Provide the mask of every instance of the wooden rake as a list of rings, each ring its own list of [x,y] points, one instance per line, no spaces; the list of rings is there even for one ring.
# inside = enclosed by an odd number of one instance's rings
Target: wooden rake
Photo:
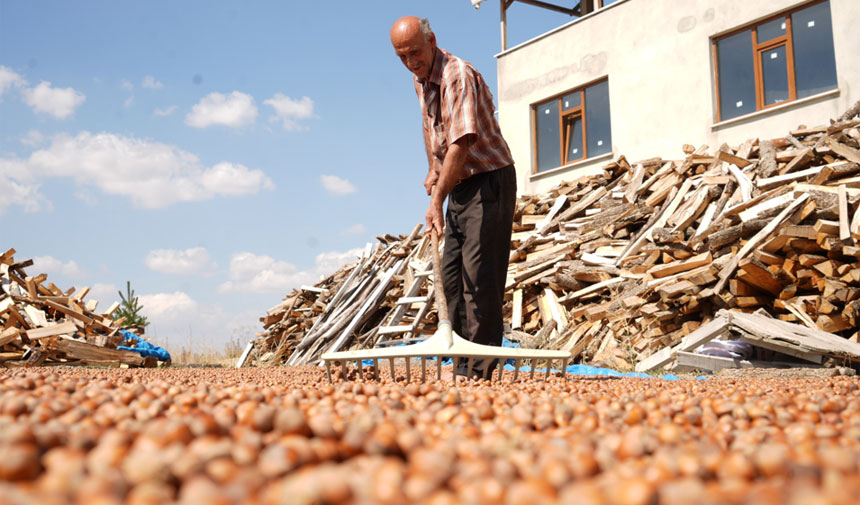
[[[432,251],[435,297],[439,318],[438,329],[432,336],[421,342],[403,346],[351,351],[329,352],[322,355],[329,383],[332,383],[331,366],[333,362],[340,362],[343,377],[347,377],[347,363],[355,360],[360,376],[363,370],[362,360],[372,360],[373,378],[379,380],[379,360],[389,360],[391,376],[395,377],[395,359],[405,359],[407,381],[411,382],[411,359],[421,359],[421,380],[426,382],[428,358],[436,358],[436,370],[437,380],[441,380],[443,357],[452,357],[454,364],[453,382],[457,380],[456,370],[461,359],[468,359],[468,370],[472,370],[473,361],[477,358],[484,358],[483,377],[487,377],[489,365],[494,358],[499,360],[498,380],[502,378],[504,361],[513,358],[516,362],[513,380],[517,380],[522,360],[531,360],[530,378],[534,377],[536,360],[546,360],[545,381],[550,376],[552,360],[559,360],[562,365],[561,369],[563,374],[571,357],[569,351],[540,350],[516,348],[506,348],[473,343],[459,336],[453,331],[450,321],[442,281],[437,234],[432,230]]]

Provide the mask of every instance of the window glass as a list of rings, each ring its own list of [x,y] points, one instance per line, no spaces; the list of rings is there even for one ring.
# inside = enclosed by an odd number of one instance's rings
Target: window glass
[[[773,39],[783,36],[786,32],[786,21],[784,17],[761,24],[756,28],[757,34],[757,42],[761,44]]]
[[[559,124],[559,118],[558,99],[536,106],[535,118],[537,133],[537,171],[542,171],[555,168],[561,166],[561,154]]]
[[[786,58],[786,48],[784,45],[761,52],[760,54],[764,91],[764,105],[766,106],[781,102],[789,99],[789,91]]]
[[[832,89],[837,88],[837,81],[833,42],[832,27],[829,2],[825,1],[791,14],[791,26],[793,46],[797,98],[802,98]]]
[[[751,32],[748,30],[717,41],[720,104],[720,117],[722,121],[756,111],[755,76]]]
[[[580,90],[562,97],[562,106],[564,110],[575,108],[581,106],[581,94]]]
[[[617,1],[618,0],[603,0],[602,4],[604,8],[605,7]]]
[[[584,157],[583,146],[583,134],[581,116],[577,115],[569,115],[564,118],[565,143],[567,147],[566,158],[567,163],[575,161]]]
[[[608,81],[604,81],[585,89],[585,119],[587,142],[587,152],[589,157],[611,152],[611,131]]]

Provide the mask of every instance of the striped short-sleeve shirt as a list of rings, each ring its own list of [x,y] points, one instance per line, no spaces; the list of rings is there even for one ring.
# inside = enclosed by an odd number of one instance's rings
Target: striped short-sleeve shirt
[[[481,75],[471,64],[437,47],[431,74],[423,82],[414,77],[415,86],[421,108],[424,128],[427,136],[432,168],[440,172],[449,145],[469,134],[475,135],[464,164],[465,177],[506,167],[514,163],[508,146],[502,135],[494,114],[493,96]]]

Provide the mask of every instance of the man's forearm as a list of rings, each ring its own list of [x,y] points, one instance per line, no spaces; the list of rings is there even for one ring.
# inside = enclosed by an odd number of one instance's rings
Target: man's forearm
[[[433,171],[433,159],[428,131],[422,124],[422,129],[425,145],[425,151],[427,156],[428,164],[428,170]]]
[[[469,147],[467,142],[455,142],[449,146],[443,162],[442,169],[436,184],[436,189],[433,193],[432,202],[440,206],[456,184],[461,179],[465,162]]]

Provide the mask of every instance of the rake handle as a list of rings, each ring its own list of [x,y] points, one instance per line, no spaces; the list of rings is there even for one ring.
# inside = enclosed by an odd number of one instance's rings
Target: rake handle
[[[449,321],[447,302],[445,297],[441,271],[441,264],[439,254],[439,238],[434,228],[430,232],[432,240],[432,255],[433,263],[434,285],[435,295],[438,314],[440,321]]]

